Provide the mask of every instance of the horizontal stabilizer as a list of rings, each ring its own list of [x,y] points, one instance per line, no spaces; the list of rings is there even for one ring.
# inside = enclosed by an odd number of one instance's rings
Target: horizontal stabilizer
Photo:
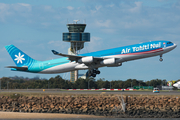
[[[6,66],[6,68],[14,68],[21,71],[27,71],[28,69],[28,67],[26,66],[21,67],[13,66]]]

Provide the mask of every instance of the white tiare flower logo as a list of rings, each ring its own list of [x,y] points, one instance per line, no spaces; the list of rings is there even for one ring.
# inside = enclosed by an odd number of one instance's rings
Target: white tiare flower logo
[[[15,55],[16,58],[13,60],[17,60],[17,64],[20,62],[22,65],[22,60],[26,60],[22,57],[24,57],[24,55],[21,55],[20,51],[18,55],[19,56]]]

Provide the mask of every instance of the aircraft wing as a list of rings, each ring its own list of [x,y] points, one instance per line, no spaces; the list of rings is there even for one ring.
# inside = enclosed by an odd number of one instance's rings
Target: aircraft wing
[[[75,61],[85,56],[79,56],[73,55],[63,54],[58,52],[54,50],[51,51],[56,55],[59,55],[64,57],[68,57],[69,60],[74,61]]]
[[[28,69],[28,67],[26,66],[21,67],[13,66],[6,66],[6,68],[14,68],[18,70],[25,71],[29,70]]]
[[[52,50],[53,54],[58,55],[65,57],[69,57],[67,58],[72,61],[77,61],[82,58],[85,57],[89,57],[87,56],[79,56],[73,55],[63,54],[58,52],[54,50]],[[93,56],[94,62],[99,62],[105,59],[106,58],[94,57]]]

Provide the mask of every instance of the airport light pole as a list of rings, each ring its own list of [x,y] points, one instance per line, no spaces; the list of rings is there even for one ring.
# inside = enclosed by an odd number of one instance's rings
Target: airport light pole
[[[7,81],[7,89],[8,91],[8,87],[9,81]]]
[[[148,84],[150,87],[150,80]]]
[[[48,90],[49,88],[49,79],[48,81]]]
[[[111,80],[110,82],[110,90],[111,88]]]
[[[139,82],[139,90],[140,88],[140,80]]]
[[[0,91],[1,89],[1,77],[0,79]]]
[[[89,88],[89,83],[90,79],[88,82],[88,90]]]
[[[91,80],[92,79],[88,80],[88,89],[91,89],[89,88],[90,84],[89,82],[91,81]]]

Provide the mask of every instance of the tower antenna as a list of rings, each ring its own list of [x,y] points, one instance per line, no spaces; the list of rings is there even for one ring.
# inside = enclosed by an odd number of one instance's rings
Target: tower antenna
[[[79,20],[75,20],[73,21],[77,24],[78,21],[81,21]]]

